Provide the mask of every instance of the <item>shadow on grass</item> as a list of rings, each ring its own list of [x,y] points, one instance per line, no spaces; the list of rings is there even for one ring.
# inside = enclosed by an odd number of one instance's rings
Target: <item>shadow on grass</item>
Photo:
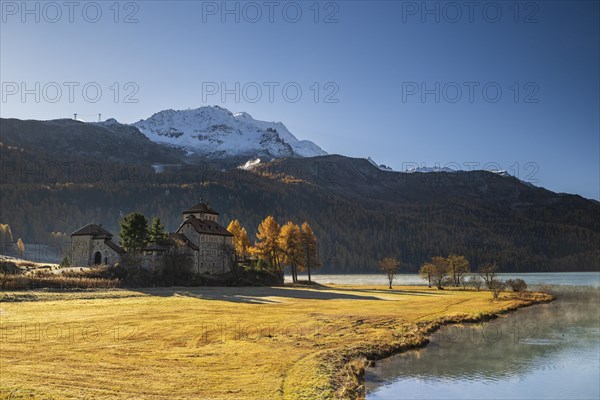
[[[442,290],[432,290],[431,292],[419,291],[408,290],[394,289],[359,289],[352,288],[348,289],[342,289],[349,292],[371,293],[388,294],[406,295],[415,296],[428,296],[447,295],[448,293]]]
[[[282,299],[333,300],[384,300],[379,297],[372,296],[365,293],[361,294],[344,293],[352,290],[340,289],[333,289],[325,286],[317,285],[312,285],[303,288],[293,287],[200,287],[196,288],[184,287],[133,289],[134,290],[149,295],[163,297],[177,296],[184,297],[189,297],[208,300],[216,300],[255,304],[282,303]],[[388,292],[380,291],[373,291],[370,293],[379,293],[384,294]]]

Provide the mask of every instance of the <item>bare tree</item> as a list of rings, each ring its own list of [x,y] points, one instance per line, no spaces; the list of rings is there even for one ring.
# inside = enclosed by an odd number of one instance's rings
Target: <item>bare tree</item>
[[[387,276],[389,283],[389,289],[392,289],[392,285],[394,278],[397,273],[400,263],[396,258],[387,257],[380,261],[380,270],[384,272]]]
[[[480,290],[483,282],[481,278],[479,276],[475,275],[474,275],[469,278],[469,284],[475,288],[478,292]]]
[[[435,283],[437,288],[441,290],[448,282],[449,266],[446,258],[437,256],[439,257],[432,257],[430,264],[433,265],[433,269],[432,278],[433,282]]]
[[[493,299],[496,300],[498,299],[500,294],[506,287],[506,283],[500,280],[494,279],[491,283],[491,288]]]
[[[492,289],[493,283],[495,279],[495,277],[497,273],[497,265],[494,263],[487,263],[489,264],[485,264],[479,268],[479,273],[480,275],[483,279],[488,289]]]
[[[510,279],[506,280],[506,285],[515,292],[522,292],[526,290],[527,290],[527,283],[522,279],[516,278],[518,279]]]
[[[431,288],[431,283],[433,274],[435,270],[435,266],[433,264],[429,263],[424,263],[421,267],[419,271],[420,276],[428,281],[428,287]]]
[[[458,287],[463,279],[463,275],[469,272],[469,261],[463,256],[451,255],[447,258],[447,262],[449,267],[449,272],[451,275],[452,280],[452,284],[456,287]]]

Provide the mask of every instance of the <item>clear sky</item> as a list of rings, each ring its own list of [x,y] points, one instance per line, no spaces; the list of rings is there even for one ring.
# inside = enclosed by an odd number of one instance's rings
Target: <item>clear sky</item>
[[[25,119],[50,119],[74,116],[89,121],[113,117],[122,122],[135,122],[163,109],[184,109],[216,104],[234,112],[245,111],[258,119],[283,122],[299,139],[311,139],[330,153],[372,158],[397,170],[416,165],[474,168],[499,168],[551,190],[600,199],[599,1],[511,1],[439,2],[367,1],[309,2],[277,1],[239,2],[145,1],[123,2],[40,2],[2,1],[0,64],[2,87],[1,116]]]

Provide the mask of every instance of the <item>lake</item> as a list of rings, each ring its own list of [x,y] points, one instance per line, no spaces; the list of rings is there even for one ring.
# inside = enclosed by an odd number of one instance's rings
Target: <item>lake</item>
[[[531,285],[547,284],[550,285],[568,285],[600,287],[600,272],[574,272],[570,273],[531,273],[509,274],[498,274],[499,279],[503,280],[508,279],[521,278]],[[388,285],[387,278],[384,274],[312,274],[312,280],[324,284],[342,284],[365,285]],[[424,285],[427,283],[417,274],[398,274],[394,280],[394,285]],[[286,282],[291,282],[291,276],[285,276]],[[306,280],[307,276],[303,275],[299,275],[299,279]]]
[[[518,274],[531,283],[550,283],[557,300],[552,303],[537,305],[521,309],[486,323],[448,326],[432,335],[430,344],[425,348],[400,354],[377,362],[374,367],[368,368],[365,377],[368,400],[403,399],[600,399],[600,305],[599,273],[557,274]]]

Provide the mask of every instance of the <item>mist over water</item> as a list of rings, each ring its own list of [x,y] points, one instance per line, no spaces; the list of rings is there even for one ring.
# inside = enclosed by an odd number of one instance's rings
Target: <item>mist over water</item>
[[[552,286],[557,298],[553,303],[531,306],[486,323],[449,326],[442,329],[433,335],[430,343],[426,348],[394,356],[376,363],[375,367],[368,369],[365,376],[368,400],[399,399],[600,399],[600,291],[599,287],[571,286]]]

